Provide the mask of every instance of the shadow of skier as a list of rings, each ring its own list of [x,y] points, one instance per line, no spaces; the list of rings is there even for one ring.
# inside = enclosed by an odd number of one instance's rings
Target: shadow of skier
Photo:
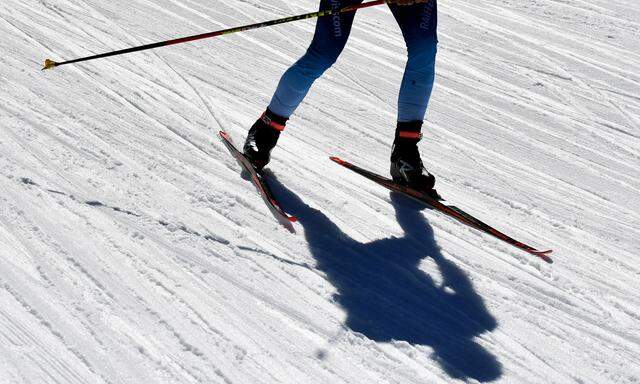
[[[346,327],[378,342],[404,341],[410,344],[431,346],[433,357],[451,377],[462,379],[471,378],[483,382],[495,380],[501,376],[502,368],[496,357],[472,339],[476,336],[496,328],[496,321],[486,308],[481,297],[476,293],[467,275],[453,263],[443,256],[435,241],[432,229],[420,211],[424,206],[397,194],[390,195],[398,221],[406,235],[401,238],[387,238],[368,243],[357,242],[343,232],[323,213],[309,206],[270,175],[270,184],[288,213],[295,215],[304,228],[309,247],[317,262],[317,268],[325,273],[337,291],[335,299],[347,313]],[[436,283],[433,278],[419,269],[419,262],[429,256],[437,265],[442,276],[442,283]]]

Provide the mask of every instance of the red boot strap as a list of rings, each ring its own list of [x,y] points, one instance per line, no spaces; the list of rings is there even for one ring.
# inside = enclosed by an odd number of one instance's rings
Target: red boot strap
[[[422,139],[422,134],[421,132],[409,131],[401,131],[397,133],[400,138],[411,139],[415,139],[419,140]]]
[[[262,113],[261,119],[263,122],[272,128],[276,130],[281,132],[285,130],[285,126],[284,124],[280,124],[272,120],[266,113]]]

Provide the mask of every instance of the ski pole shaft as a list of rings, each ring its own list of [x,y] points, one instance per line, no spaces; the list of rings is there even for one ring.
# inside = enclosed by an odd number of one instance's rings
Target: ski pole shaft
[[[240,32],[301,20],[321,17],[356,11],[356,10],[384,4],[388,0],[378,0],[350,6],[339,9],[331,9],[288,17],[269,21],[252,24],[216,31],[185,37],[168,40],[110,52],[95,55],[62,62],[56,62],[50,59],[46,59],[42,70],[48,69],[52,69],[59,66],[87,61],[114,56],[147,50],[199,40]]]

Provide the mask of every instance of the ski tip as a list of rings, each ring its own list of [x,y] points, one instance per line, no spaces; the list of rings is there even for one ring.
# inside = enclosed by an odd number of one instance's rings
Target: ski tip
[[[289,216],[288,218],[289,222],[293,223],[297,223],[298,221],[297,217],[293,216]]]
[[[221,139],[226,142],[233,143],[233,140],[232,140],[230,135],[226,132],[222,130],[218,133],[220,139]]]
[[[329,158],[331,159],[331,160],[341,165],[345,165],[346,163],[347,162],[343,160],[338,157],[333,156]]]

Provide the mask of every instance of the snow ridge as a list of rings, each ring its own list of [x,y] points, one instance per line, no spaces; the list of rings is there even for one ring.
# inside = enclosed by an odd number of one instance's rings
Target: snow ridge
[[[335,155],[386,173],[404,57],[403,41],[390,13],[383,6],[358,13],[351,41],[337,64],[317,83],[291,122],[272,158],[273,187],[288,212],[298,217],[297,234],[291,234],[277,224],[215,134],[223,128],[239,141],[267,103],[282,72],[304,52],[313,32],[313,22],[304,22],[41,72],[44,58],[61,60],[315,10],[317,1],[101,1],[52,0],[29,2],[10,0],[0,3],[0,378],[3,383],[437,383],[464,382],[547,383],[638,383],[640,379],[640,298],[638,294],[640,235],[640,12],[635,1],[455,0],[440,3],[438,76],[421,148],[429,169],[438,176],[438,190],[453,203],[533,246],[554,248],[553,266],[395,195],[329,161]]]

